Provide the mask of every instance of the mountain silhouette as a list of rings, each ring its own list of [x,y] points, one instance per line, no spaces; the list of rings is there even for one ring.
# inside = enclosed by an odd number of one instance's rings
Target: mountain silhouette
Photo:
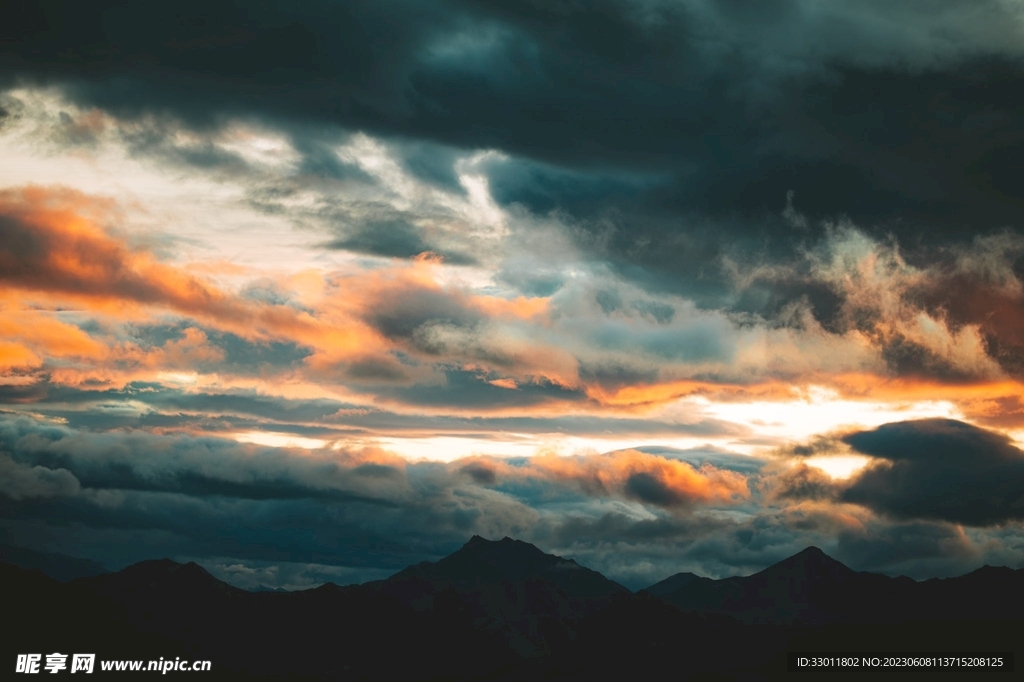
[[[117,573],[108,573],[95,576],[79,578],[75,582],[102,594],[115,595],[133,598],[140,598],[147,593],[157,595],[177,592],[186,593],[197,599],[209,598],[213,595],[227,595],[240,593],[243,591],[217,579],[196,563],[192,562],[181,564],[168,559],[144,561],[130,566]]]
[[[534,545],[506,537],[499,541],[489,541],[479,536],[473,536],[461,549],[435,563],[425,562],[412,566],[377,584],[394,594],[414,585],[432,592],[452,588],[460,590],[473,590],[501,584],[541,581],[549,584],[570,600],[586,600],[606,598],[616,594],[627,593],[628,589],[592,570],[581,566],[574,561],[544,553]]]
[[[284,593],[290,591],[286,589],[281,587],[273,587],[265,585],[261,583],[255,587],[249,589],[250,592],[267,592]]]
[[[65,582],[81,577],[100,575],[109,571],[103,565],[91,560],[66,555],[58,553],[37,551],[28,548],[5,545],[0,545],[0,561],[27,569],[38,569],[48,576],[57,580]]]
[[[809,546],[798,553],[765,569],[757,574],[773,580],[778,580],[802,582],[811,581],[832,581],[848,579],[856,573],[840,562],[831,558],[819,548],[814,546]]]
[[[673,575],[657,583],[646,588],[644,591],[658,597],[666,597],[692,583],[702,581],[707,583],[714,582],[709,578],[699,576],[691,572],[682,572]]]
[[[574,621],[608,604],[614,596],[630,594],[628,589],[573,561],[545,553],[531,544],[506,537],[499,541],[490,541],[474,535],[462,548],[437,562],[425,562],[410,567],[385,580],[367,584],[366,588],[390,596],[416,610],[444,614],[450,619],[461,619],[464,625],[499,636],[521,655],[532,656],[549,652],[555,644],[572,638]]]
[[[1024,570],[984,568],[959,578],[935,579],[919,583],[907,577],[892,577],[866,572],[858,572],[833,559],[816,547],[808,548],[753,575],[712,580],[679,573],[645,590],[684,611],[728,615],[749,624],[798,624],[859,623],[1006,617],[1016,617],[1024,606]]]
[[[345,586],[328,583],[314,589],[291,592],[248,592],[223,583],[194,563],[181,564],[167,559],[143,562],[113,573],[61,583],[39,572],[0,563],[0,578],[8,620],[17,625],[2,646],[11,652],[94,651],[100,660],[173,658],[211,660],[218,679],[399,680],[581,680],[659,677],[670,669],[674,679],[773,679],[785,671],[786,652],[867,649],[1015,651],[1021,644],[1024,571],[988,566],[961,577],[920,582],[853,571],[813,547],[750,576],[715,580],[680,573],[636,594],[569,559],[547,554],[531,544],[507,538],[493,542],[474,535],[462,548],[438,561],[413,565],[380,582]]]

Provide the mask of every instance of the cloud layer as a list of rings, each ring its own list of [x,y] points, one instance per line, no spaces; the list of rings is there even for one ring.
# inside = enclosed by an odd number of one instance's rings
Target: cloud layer
[[[0,428],[0,459],[5,534],[24,543],[42,528],[66,552],[97,557],[115,566],[144,558],[158,547],[177,556],[196,556],[239,584],[296,587],[339,576],[349,581],[381,576],[424,558],[437,557],[461,545],[466,535],[517,536],[578,558],[637,588],[683,568],[713,575],[743,573],[811,544],[823,545],[857,568],[922,575],[954,572],[980,560],[1007,561],[1022,537],[1010,527],[980,528],[1019,517],[1019,504],[990,495],[992,490],[1020,490],[1010,477],[1022,454],[997,435],[956,422],[931,421],[898,423],[846,436],[852,446],[880,458],[890,468],[870,467],[843,486],[808,467],[782,468],[740,455],[693,452],[649,454],[632,450],[572,457],[552,455],[509,459],[475,456],[446,463],[412,462],[377,448],[306,450],[260,446],[209,437],[159,436],[140,431],[99,434],[26,419],[5,417]],[[938,453],[940,472],[922,480],[896,468],[904,461],[924,467],[942,430],[957,432],[961,439]],[[977,460],[985,456],[998,463],[986,481]],[[971,477],[959,496],[950,493],[966,477]],[[983,449],[993,444],[1004,449],[993,454]]]
[[[91,552],[110,564],[165,554],[198,559],[245,583],[310,584],[327,576],[372,577],[455,548],[471,533],[528,538],[636,585],[681,569],[721,575],[758,569],[813,542],[854,566],[926,576],[989,563],[1021,563],[1020,448],[1024,433],[1024,204],[1020,176],[1024,17],[1019,2],[762,2],[611,0],[589,3],[437,1],[349,4],[307,1],[244,7],[218,2],[123,6],[102,2],[41,2],[10,12],[0,29],[0,382],[3,524],[11,538],[45,551]]]

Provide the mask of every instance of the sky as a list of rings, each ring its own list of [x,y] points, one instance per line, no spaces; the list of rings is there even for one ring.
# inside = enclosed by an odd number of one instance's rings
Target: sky
[[[855,569],[922,578],[957,575],[984,565],[1024,565],[1024,1],[710,0],[259,2],[114,3],[81,1],[19,3],[0,24],[0,538],[5,544],[93,559],[113,569],[160,556],[195,561],[234,585],[294,589],[383,578],[410,564],[447,555],[475,535],[523,539],[637,589],[684,570],[712,577],[750,574],[814,544]]]

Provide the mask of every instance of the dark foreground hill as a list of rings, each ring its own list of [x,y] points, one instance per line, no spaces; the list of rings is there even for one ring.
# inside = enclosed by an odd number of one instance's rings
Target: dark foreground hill
[[[143,562],[119,572],[60,583],[36,571],[0,564],[5,621],[13,625],[2,646],[12,666],[17,653],[96,653],[98,659],[210,659],[216,679],[432,680],[543,680],[648,679],[713,680],[785,678],[787,650],[1014,650],[1024,625],[1019,608],[1024,572],[989,568],[955,579],[922,583],[856,573],[814,549],[806,551],[751,577],[722,580],[677,576],[637,595],[575,562],[543,553],[533,545],[508,539],[492,542],[477,537],[440,562],[415,565],[384,581],[345,587],[330,584],[300,592],[248,592],[226,585],[198,566],[164,560]],[[865,595],[870,586],[897,604],[924,604],[927,597],[965,606],[972,594],[997,606],[948,611],[940,620],[912,613],[870,620],[871,612],[846,594]]]

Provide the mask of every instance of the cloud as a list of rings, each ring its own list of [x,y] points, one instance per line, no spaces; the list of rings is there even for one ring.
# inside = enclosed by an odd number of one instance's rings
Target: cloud
[[[7,497],[14,500],[22,500],[28,498],[43,498],[74,495],[80,491],[79,481],[68,470],[61,468],[55,469],[42,466],[30,466],[18,463],[9,458],[0,456],[0,471],[3,475],[0,490]]]
[[[287,451],[252,447],[226,440],[183,437],[169,438],[138,432],[126,435],[82,433],[57,426],[44,427],[22,419],[3,423],[3,449],[12,462],[72,475],[87,488],[101,490],[112,489],[180,493],[193,496],[225,495],[250,499],[281,499],[354,496],[388,505],[402,495],[404,488],[401,482],[405,461],[393,455],[377,451],[340,452],[334,457],[289,457]],[[365,476],[370,465],[384,468],[391,476]],[[136,452],[147,452],[145,457],[136,456]]]
[[[1021,70],[1020,7],[1010,0],[892,4],[867,0],[831,7],[810,0],[766,2],[754,10],[726,2],[607,0],[595,6],[547,7],[540,3],[390,2],[363,7],[316,2],[242,10],[227,5],[187,2],[175,7],[103,7],[77,3],[12,16],[2,67],[9,81],[58,85],[78,102],[128,119],[169,112],[195,130],[209,130],[242,113],[294,130],[326,125],[405,141],[404,166],[453,187],[447,154],[418,154],[416,149],[495,149],[527,161],[521,168],[490,171],[497,196],[545,211],[554,206],[584,217],[619,207],[619,251],[644,242],[651,247],[629,259],[664,270],[681,258],[691,265],[737,241],[757,241],[758,228],[707,241],[707,252],[687,253],[696,239],[678,240],[681,206],[710,214],[781,212],[788,190],[794,190],[815,217],[845,211],[862,223],[882,222],[906,235],[933,220],[960,234],[1021,221],[1020,194],[1012,180],[1019,133],[1014,123],[1015,81]],[[305,170],[323,177],[338,176],[336,159],[304,143]],[[636,178],[662,177],[645,191],[625,190]]]
[[[944,286],[965,277],[1010,300],[1021,286],[1011,263],[1013,237],[976,242],[976,248],[947,251],[944,264],[921,268],[906,263],[896,246],[880,244],[851,226],[840,226],[803,259],[804,276],[838,291],[828,330],[815,317],[818,312],[799,305],[773,319],[721,310],[702,310],[683,297],[649,291],[620,279],[600,264],[572,260],[576,273],[551,296],[500,295],[453,280],[443,262],[432,256],[347,270],[251,280],[237,292],[172,264],[98,226],[117,219],[115,205],[68,191],[28,188],[5,194],[8,234],[6,279],[17,287],[8,307],[18,309],[4,326],[18,343],[5,354],[11,370],[70,385],[98,381],[118,387],[134,380],[165,381],[174,373],[231,374],[239,381],[258,376],[348,386],[373,393],[393,407],[413,405],[527,412],[541,406],[588,411],[597,405],[629,411],[700,393],[720,399],[793,394],[783,381],[834,384],[847,392],[860,378],[892,392],[886,373],[909,379],[906,390],[921,393],[920,381],[939,381],[951,397],[979,414],[991,410],[969,393],[1000,380],[1005,370],[988,352],[995,342],[1012,349],[1016,337],[979,317],[986,309],[978,304],[974,318],[956,318],[939,300],[925,305],[923,292],[964,291],[966,286]],[[91,310],[73,320],[26,312],[16,298],[32,296],[57,306],[86,302]],[[740,289],[792,279],[796,266],[764,266],[739,278]],[[168,312],[181,315],[176,338],[147,339],[159,329],[155,316]],[[130,320],[139,332],[111,327]],[[1009,385],[992,393],[994,399],[1015,389]],[[275,345],[274,356],[255,349]]]
[[[86,536],[130,531],[150,534],[152,542],[171,543],[179,554],[272,562],[284,561],[401,568],[403,560],[456,548],[467,533],[528,535],[541,517],[556,521],[558,505],[622,504],[691,513],[707,505],[732,505],[750,495],[742,474],[631,451],[605,455],[530,458],[512,463],[488,457],[447,463],[409,462],[386,452],[369,448],[301,451],[264,447],[208,437],[160,436],[137,431],[94,433],[22,418],[0,419],[0,463],[6,472],[2,498],[3,522],[15,530],[37,523],[54,524],[61,518],[74,518]],[[366,553],[375,543],[386,550],[384,560]]]
[[[0,25],[0,153],[10,160],[0,191],[0,397],[5,406],[0,521],[5,533],[149,559],[152,552],[212,558],[223,572],[304,584],[342,565],[370,574],[454,550],[470,534],[523,536],[639,583],[685,569],[721,575],[754,570],[812,544],[867,557],[861,566],[925,573],[1020,552],[1015,446],[994,432],[916,422],[866,432],[863,425],[787,446],[802,413],[874,424],[912,414],[941,414],[1012,433],[1023,426],[1024,196],[1019,182],[1022,15],[1017,2],[735,2],[607,0],[589,4],[528,2],[332,3],[315,0],[241,8],[216,2],[111,7],[87,1],[27,7]],[[447,464],[398,460],[381,447],[431,447],[431,453],[529,453],[548,441],[616,447],[618,452],[520,461],[481,456]],[[875,461],[846,482],[829,479],[811,465],[817,457],[854,451]],[[301,451],[234,442],[255,436],[325,445]],[[780,448],[768,460],[736,456],[720,446]],[[928,462],[906,454],[932,441]],[[14,411],[38,421],[14,428]]]
[[[978,527],[1003,525],[1024,519],[1024,499],[1017,489],[1024,479],[1024,453],[1005,434],[951,419],[921,419],[884,424],[872,430],[848,430],[816,436],[806,443],[793,443],[772,451],[775,459],[764,471],[768,476],[759,484],[769,500],[822,501],[860,505],[893,519],[910,522],[961,524]],[[852,454],[871,458],[847,479],[835,479],[802,459],[847,458]]]
[[[1018,234],[1009,231],[982,237],[977,235],[971,243],[932,249],[934,253],[924,258],[908,256],[904,245],[895,240],[877,239],[848,222],[826,225],[826,233],[795,260],[764,264],[748,270],[734,269],[734,277],[741,297],[762,297],[761,302],[749,305],[772,324],[795,328],[805,332],[818,331],[833,339],[855,339],[875,352],[879,366],[870,369],[913,379],[935,379],[950,384],[997,380],[1018,375],[1015,349],[1021,345],[1019,310],[1024,288],[1015,268],[1024,244]]]
[[[282,561],[274,562],[215,557],[194,557],[213,575],[230,584],[249,590],[273,589],[298,590],[315,588],[327,582],[344,585],[384,579],[394,572],[386,568],[339,566],[313,563],[307,564]]]
[[[820,469],[803,463],[797,463],[778,472],[771,484],[768,494],[770,498],[782,500],[835,500],[838,496],[839,485],[826,473]]]
[[[44,294],[54,294],[116,308],[128,305],[157,306],[201,318],[242,333],[257,333],[289,328],[298,330],[314,326],[296,310],[244,301],[174,267],[159,262],[151,253],[131,248],[106,233],[94,220],[108,208],[77,192],[30,187],[17,191],[5,190],[0,197],[0,234],[3,238],[0,254],[0,276],[9,287]]]
[[[69,259],[52,279],[21,284],[37,296],[91,297],[92,304],[125,310],[143,307],[169,309],[226,332],[309,349],[304,365],[314,377],[371,391],[410,386],[410,391],[391,390],[389,399],[416,401],[433,387],[449,385],[454,372],[480,372],[489,381],[515,382],[517,387],[557,385],[601,404],[631,409],[721,387],[735,393],[773,380],[821,382],[823,374],[883,374],[947,382],[991,382],[1015,371],[1020,283],[1013,267],[1019,240],[1013,231],[979,237],[968,247],[944,247],[917,266],[910,263],[898,243],[881,241],[847,222],[839,222],[752,263],[750,253],[700,256],[710,268],[724,264],[731,293],[712,310],[687,297],[657,290],[648,274],[632,281],[617,268],[622,251],[581,238],[583,221],[564,213],[542,218],[519,209],[503,211],[466,189],[469,202],[418,182],[404,170],[400,153],[410,144],[352,135],[329,147],[338,158],[347,158],[379,181],[377,207],[308,186],[303,191],[316,201],[296,203],[295,214],[330,222],[349,210],[356,229],[389,240],[393,231],[373,228],[375,214],[421,225],[408,235],[446,234],[452,245],[481,232],[473,221],[492,220],[499,226],[492,249],[472,247],[478,263],[502,268],[496,273],[504,285],[547,290],[548,295],[527,295],[514,287],[487,294],[453,282],[448,263],[424,251],[408,262],[362,266],[347,272],[303,273],[304,282],[271,279],[233,294],[218,279],[173,266],[97,226],[110,221],[112,207],[89,197],[36,190],[8,193],[8,211],[24,233],[28,219],[40,239],[53,229],[61,209],[92,230],[90,259],[104,249],[117,261],[101,274],[126,286],[102,292],[80,272],[68,272]],[[201,130],[219,149],[289,143],[236,120],[217,131]],[[475,154],[452,157],[459,181],[475,188],[481,171],[502,155]],[[45,366],[45,351],[27,343],[17,365],[24,370]],[[77,368],[50,375],[60,381],[87,380],[89,373]],[[171,125],[160,134],[171,140],[194,134]],[[716,223],[681,230],[679,238],[687,241]],[[504,397],[512,404],[525,402],[511,390]],[[493,247],[500,244],[505,252],[496,262]],[[329,198],[332,209],[313,208]]]
[[[477,458],[459,467],[459,471],[467,474],[478,483],[501,486],[506,480],[515,482],[525,478],[571,485],[589,496],[615,496],[662,508],[685,510],[699,504],[732,504],[750,496],[745,476],[737,472],[720,469],[706,463],[698,468],[687,462],[633,450],[623,450],[601,455],[561,456],[550,454],[537,455],[518,465],[511,465],[496,459]]]
[[[917,420],[883,425],[873,430],[850,434],[843,438],[853,449],[878,460],[856,476],[842,492],[841,499],[866,506],[897,518],[939,520],[975,526],[996,525],[1024,518],[1024,453],[1005,435],[952,420]]]
[[[1015,527],[964,532],[944,521],[891,521],[859,505],[808,495],[763,497],[765,469],[729,471],[724,453],[684,453],[692,461],[629,450],[606,454],[517,458],[472,457],[447,463],[411,462],[375,448],[296,450],[239,443],[224,439],[125,431],[97,433],[20,417],[0,419],[0,464],[6,473],[0,496],[0,526],[12,543],[33,547],[55,547],[117,566],[158,555],[197,558],[237,584],[300,587],[326,579],[359,580],[380,577],[417,561],[437,558],[459,547],[471,534],[520,537],[641,588],[683,569],[717,577],[753,572],[815,543],[858,568],[916,575],[953,574],[988,557],[1012,558]]]
[[[970,538],[962,527],[949,523],[930,521],[911,521],[888,525],[873,522],[862,528],[847,528],[840,531],[836,557],[852,566],[885,566],[889,572],[919,577],[954,576],[969,572],[983,554],[983,547]]]

